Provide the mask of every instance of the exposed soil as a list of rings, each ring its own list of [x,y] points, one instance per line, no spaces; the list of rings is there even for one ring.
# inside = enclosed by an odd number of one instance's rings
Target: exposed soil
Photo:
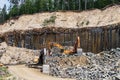
[[[37,69],[28,68],[23,65],[18,65],[16,66],[9,66],[9,70],[14,76],[19,77],[19,80],[21,78],[23,80],[75,80],[73,79],[66,79],[53,77],[45,74],[43,74]]]
[[[0,25],[0,33],[3,33],[8,31],[19,30],[23,30],[36,28],[49,27],[59,27],[70,28],[74,28],[91,27],[102,26],[114,24],[119,23],[120,21],[119,16],[120,18],[120,5],[116,5],[111,7],[104,9],[106,10],[100,10],[98,9],[86,11],[78,12],[70,12],[72,11],[64,12],[54,12],[50,13],[50,12],[43,13],[39,13],[31,15],[25,15],[21,16],[18,20],[14,20],[6,21],[8,22],[2,25]],[[50,21],[51,19],[49,18],[53,16],[57,17],[55,19],[55,23],[54,20],[52,21],[51,22]],[[46,25],[44,25],[45,20],[49,20],[46,22],[50,22],[51,23],[49,23]]]

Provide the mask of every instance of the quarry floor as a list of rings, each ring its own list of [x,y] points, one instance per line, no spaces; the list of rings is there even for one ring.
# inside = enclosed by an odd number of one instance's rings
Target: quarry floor
[[[66,78],[64,79],[62,78],[53,77],[48,75],[50,75],[42,74],[39,69],[28,68],[28,67],[26,67],[25,65],[13,65],[13,66],[9,66],[9,69],[8,69],[12,75],[14,75],[17,78],[17,80],[19,80],[20,79],[21,80],[22,79],[22,80],[74,80],[74,79],[66,79]],[[18,79],[19,78],[19,79]]]

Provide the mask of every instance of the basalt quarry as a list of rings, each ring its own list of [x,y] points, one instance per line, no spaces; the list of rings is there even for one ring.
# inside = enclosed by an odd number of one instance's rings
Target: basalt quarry
[[[0,63],[7,64],[25,64],[28,62],[33,60],[35,56],[40,54],[41,49],[46,48],[48,48],[48,43],[51,42],[55,42],[62,45],[63,46],[71,49],[74,45],[77,37],[79,36],[80,38],[80,49],[84,50],[77,54],[69,55],[64,55],[60,52],[59,48],[54,47],[51,50],[53,54],[49,56],[47,56],[46,60],[46,64],[50,66],[50,75],[65,78],[72,78],[78,80],[120,80],[120,5],[115,5],[113,6],[107,7],[101,10],[97,9],[85,11],[79,12],[81,11],[66,11],[48,12],[38,13],[31,15],[23,15],[19,17],[16,17],[8,21],[2,25],[0,25],[0,50],[2,54],[0,58]],[[4,48],[1,47],[3,43],[5,44],[7,43],[6,47]]]
[[[23,31],[19,30],[15,30],[12,32],[8,32],[4,34],[5,35],[1,37],[1,42],[3,41],[7,42],[7,44],[11,46],[22,47],[30,49],[40,49],[46,47],[48,42],[56,42],[66,46],[73,46],[76,38],[78,36],[80,36],[81,46],[82,49],[86,52],[93,52],[95,53],[100,52],[104,50],[110,50],[111,48],[115,48],[120,47],[120,29],[119,24],[117,25],[106,26],[98,27],[76,28],[64,28],[46,27],[38,29],[29,30]]]

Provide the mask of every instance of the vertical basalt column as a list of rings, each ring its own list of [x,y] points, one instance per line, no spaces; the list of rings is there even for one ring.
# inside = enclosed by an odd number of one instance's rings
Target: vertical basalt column
[[[82,34],[81,36],[82,30],[80,29],[78,29],[78,35],[80,38],[80,48],[82,48]],[[73,39],[72,42],[74,42]],[[71,35],[72,35],[72,34],[71,33]]]
[[[5,36],[1,36],[0,39],[0,43],[4,42],[5,40]]]
[[[92,52],[96,51],[95,50],[95,33],[93,28],[92,33],[92,42],[91,40],[92,44]]]
[[[77,35],[74,33],[72,34],[73,38],[72,37],[73,40],[72,41],[74,46],[76,39]]]
[[[70,33],[66,33],[64,34],[65,42],[64,40],[64,45],[69,46],[73,45],[71,43],[71,38]]]
[[[20,34],[21,43],[21,47],[24,48],[25,46],[25,34]]]
[[[74,46],[75,42],[75,33],[74,32],[70,32],[69,36],[70,38],[69,37],[70,45],[70,46]],[[79,36],[79,35],[78,34],[78,36]]]
[[[110,50],[109,47],[109,29],[107,27],[106,32],[106,50]]]
[[[116,46],[117,48],[120,44],[119,43],[119,33],[118,35],[119,29],[117,27],[116,32]]]
[[[37,34],[33,36],[34,49],[39,49],[40,46],[39,41],[39,34],[38,36]],[[45,45],[45,41],[43,41],[44,46]],[[45,39],[45,38],[44,37],[44,39]]]
[[[113,48],[117,48],[117,29],[115,27],[114,31],[115,29],[114,38],[115,36],[114,43],[115,47]]]
[[[81,48],[84,49],[85,49],[84,46],[84,31],[82,29],[80,34],[81,44]],[[74,39],[74,41],[75,41],[75,40]]]
[[[22,47],[22,43],[20,42],[22,42],[21,33],[17,33],[16,37],[17,35],[17,40],[18,42],[17,47]]]
[[[37,49],[40,49],[39,38],[41,36],[37,35],[37,41],[36,46],[37,44]],[[46,44],[45,43],[45,45],[46,45]]]
[[[67,39],[68,37],[67,36],[69,35],[65,33],[64,36],[64,45],[67,45],[66,41],[67,43]]]
[[[115,46],[116,44],[115,39],[116,41],[116,37],[115,32],[116,32],[114,28],[112,31],[112,48],[113,48],[117,47]]]
[[[112,47],[112,26],[111,28],[110,26],[108,35],[109,37],[109,42],[108,40],[109,47],[109,51]]]
[[[101,48],[101,37],[102,29],[101,28],[97,28],[97,52],[100,52],[101,51],[100,46]]]
[[[95,29],[95,53],[97,53],[98,49],[98,31],[99,30]]]
[[[105,52],[106,48],[106,29],[103,29],[103,49]]]
[[[99,48],[98,41],[99,36],[98,32],[99,34],[99,29],[96,28],[95,31],[95,53],[99,52],[98,51],[98,46]]]
[[[91,52],[92,50],[92,32],[93,31],[89,30],[89,38],[88,49],[89,47],[88,51]]]
[[[87,29],[85,31],[85,36],[86,34],[85,38],[86,36],[85,42],[86,50],[84,51],[88,51],[89,46],[88,48],[89,42],[89,33]]]
[[[14,42],[15,38],[13,34],[11,33],[7,34],[6,35],[6,40],[8,45],[10,46],[14,46],[15,43]]]
[[[108,30],[104,29],[104,33],[103,37],[104,35],[104,41],[103,39],[104,43],[104,50],[107,50],[107,31]]]
[[[88,50],[89,46],[88,48],[89,42],[89,33],[87,29],[85,30],[86,38],[86,51],[88,51]]]
[[[13,36],[14,34],[14,46],[19,47],[20,47],[19,42],[20,42],[19,33],[15,31],[14,32]]]
[[[16,32],[14,33],[15,39],[15,46],[19,47],[18,46],[19,38],[19,34]]]
[[[92,51],[96,53],[97,49],[97,45],[96,41],[97,37],[96,39],[97,35],[95,28],[94,31],[94,45],[93,43],[94,47],[94,50]]]
[[[104,50],[103,49],[103,41],[102,43],[103,39],[103,28],[101,28],[100,37],[100,51]]]
[[[25,43],[25,48],[26,48],[30,49],[31,47],[30,43],[31,45],[31,36],[30,38],[31,34],[28,32],[26,32],[25,35],[25,41],[24,39]]]
[[[70,33],[71,41],[71,45],[74,46],[74,42],[73,33]]]
[[[90,52],[92,50],[91,43],[91,38],[92,40],[91,35],[91,31],[89,29],[88,34],[88,51]]]
[[[40,38],[41,40],[41,36],[38,34],[37,40],[38,38],[38,49],[41,49],[41,43],[42,45]],[[34,44],[33,42],[32,46]],[[32,36],[32,38],[33,38],[33,37]],[[32,39],[32,41],[33,41],[33,40]],[[42,40],[42,42],[43,42],[43,41]]]
[[[86,43],[86,29],[83,29],[82,34],[81,32],[82,36],[82,43],[83,51],[86,51],[87,50]]]
[[[39,40],[40,48],[41,48],[45,45],[43,44],[44,42],[44,35],[39,35]],[[33,37],[33,44],[34,42],[34,35]],[[34,43],[33,46],[34,48]]]
[[[64,42],[64,33],[57,33],[56,36],[56,42],[61,44],[62,46]]]
[[[119,39],[118,43],[118,47],[120,47],[120,27],[118,30],[118,35]]]
[[[24,47],[27,48],[29,48],[28,43],[29,45],[29,38],[27,33],[25,33],[24,43]]]
[[[57,36],[53,33],[48,33],[50,34],[47,34],[46,40],[46,44],[48,44],[50,42],[55,42],[55,37]]]
[[[0,43],[2,43],[3,42],[1,36],[0,39]]]

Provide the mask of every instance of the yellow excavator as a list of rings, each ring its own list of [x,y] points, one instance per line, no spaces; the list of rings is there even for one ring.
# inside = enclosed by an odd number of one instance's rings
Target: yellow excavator
[[[75,42],[74,47],[72,50],[65,50],[63,46],[57,43],[51,42],[48,43],[48,48],[50,51],[52,47],[59,47],[57,48],[61,49],[61,52],[64,54],[68,54],[66,55],[77,53],[77,48],[79,47],[80,49],[80,37],[78,36]]]

